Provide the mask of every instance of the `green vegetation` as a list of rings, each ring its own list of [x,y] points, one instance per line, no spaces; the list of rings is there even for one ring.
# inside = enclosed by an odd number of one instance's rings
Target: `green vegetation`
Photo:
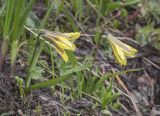
[[[127,60],[128,56],[134,58],[139,49],[133,44],[136,42],[142,45],[146,45],[153,40],[150,39],[154,37],[153,46],[160,51],[159,36],[160,29],[154,27],[160,20],[160,14],[154,7],[158,7],[155,0],[147,2],[144,0],[123,0],[125,1],[117,0],[45,0],[40,3],[43,10],[43,6],[45,10],[44,14],[41,10],[37,11],[34,8],[39,1],[33,0],[0,0],[0,35],[1,41],[0,64],[0,78],[4,77],[4,71],[5,59],[9,57],[10,61],[10,73],[10,79],[16,80],[20,98],[18,99],[23,99],[33,92],[43,88],[49,88],[54,94],[58,85],[61,94],[60,99],[62,106],[68,101],[77,99],[86,98],[92,100],[95,108],[101,108],[101,112],[106,115],[110,114],[110,109],[117,110],[123,107],[118,97],[125,95],[117,86],[117,81],[130,98],[131,97],[123,82],[122,84],[119,80],[121,76],[130,73],[141,71],[142,69],[133,68],[125,69],[124,68],[127,64]],[[24,67],[25,77],[21,77],[16,70],[21,65],[17,64],[16,65],[17,59],[21,58],[25,61],[22,70]],[[134,28],[134,34],[131,33],[128,37],[134,38],[135,40],[129,38],[126,40],[131,40],[131,44],[120,42],[126,38],[122,38],[116,36],[125,36],[125,32],[130,28]],[[113,51],[115,62],[113,66],[108,63],[108,59],[112,56],[112,51]],[[108,65],[108,69],[104,69],[99,64],[101,61]],[[41,106],[36,106],[37,115],[41,115]],[[138,115],[142,115],[136,107],[133,100],[132,102]],[[136,20],[140,20],[144,20],[145,24],[136,23]],[[86,46],[90,49],[85,52],[82,48]],[[66,111],[63,115],[70,115],[70,111]],[[121,68],[117,70],[113,69],[114,65]],[[99,55],[104,58],[98,59]],[[41,16],[36,15],[40,12]],[[88,46],[89,42],[92,47]]]

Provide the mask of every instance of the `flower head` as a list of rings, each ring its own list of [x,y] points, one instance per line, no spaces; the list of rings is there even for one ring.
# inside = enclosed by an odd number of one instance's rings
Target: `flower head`
[[[66,62],[68,61],[68,57],[65,51],[66,48],[66,50],[75,51],[76,47],[71,41],[71,40],[75,40],[80,37],[80,33],[78,32],[72,33],[74,32],[70,33],[55,33],[49,32],[47,31],[44,36],[48,39],[49,39],[50,42],[54,44],[54,46],[53,46],[55,49],[61,56],[64,60]]]
[[[130,57],[134,57],[137,52],[138,51],[134,48],[122,42],[112,35],[110,34],[108,34],[107,37],[108,39],[114,54],[116,60],[120,65],[124,65],[124,67],[127,63],[127,58],[125,58],[129,56]]]

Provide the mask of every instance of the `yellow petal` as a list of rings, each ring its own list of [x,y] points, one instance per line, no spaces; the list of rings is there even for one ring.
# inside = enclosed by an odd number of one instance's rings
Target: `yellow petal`
[[[57,52],[58,52],[65,62],[69,61],[68,60],[68,57],[64,49],[59,46],[55,44],[55,46],[53,46]]]
[[[66,39],[70,40],[74,40],[80,37],[80,33],[78,32],[72,32],[70,33],[66,33],[62,34],[69,37]]]
[[[120,47],[116,45],[116,44],[109,40],[111,46],[116,60],[120,65],[124,65],[124,67],[127,63],[127,60],[124,53],[120,48]]]
[[[110,41],[111,41],[115,44],[117,44],[120,48],[121,46],[121,49],[125,50],[129,52],[130,52],[130,48],[129,50],[127,46],[126,47],[124,43],[119,40],[115,37],[110,34],[107,35],[109,36],[107,36]]]
[[[123,51],[125,55],[125,56],[130,57],[135,57],[136,53],[132,52],[129,52]]]
[[[61,37],[65,38],[69,40],[74,40],[79,38],[80,37],[80,33],[78,32],[65,33],[61,33],[55,32],[55,33],[48,31],[46,31],[46,35],[53,36]]]
[[[136,49],[124,43],[122,44],[125,46],[131,51],[136,53],[138,51]]]
[[[60,36],[52,36],[48,35],[48,39],[49,37],[52,42],[57,44],[63,48],[66,49],[73,51],[75,51],[75,47],[76,49],[75,45],[65,38]]]
[[[110,34],[108,34],[108,39],[110,39],[113,43],[118,44],[116,45],[120,47],[120,49],[122,49],[125,53],[125,55],[133,57],[134,55],[135,57],[135,53],[137,52],[137,50],[130,46],[124,43],[117,39],[115,38],[117,37],[115,37]]]
[[[68,46],[68,45],[58,41],[56,43],[63,48],[71,51],[75,51],[76,47],[73,43],[71,46]]]

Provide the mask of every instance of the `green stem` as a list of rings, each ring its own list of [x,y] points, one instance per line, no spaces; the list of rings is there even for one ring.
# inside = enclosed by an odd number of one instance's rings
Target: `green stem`
[[[11,77],[14,77],[15,75],[15,65],[17,53],[18,44],[18,40],[16,40],[12,42],[11,51]]]
[[[30,77],[31,72],[34,67],[33,62],[34,64],[34,59],[35,55],[38,50],[39,46],[38,48],[39,40],[39,39],[41,35],[41,33],[39,33],[36,40],[36,46],[33,52],[30,64],[29,65],[28,74],[26,83],[26,87],[29,87],[31,80],[31,75]]]
[[[50,50],[50,54],[52,67],[52,77],[54,80],[54,63],[53,54],[51,46],[49,46]]]
[[[100,45],[101,37],[102,36],[98,35],[98,41],[96,43],[96,47],[93,52],[93,54],[95,51],[95,54],[94,54],[92,63],[93,64],[94,64],[94,63],[96,60],[96,58],[98,51]],[[94,67],[94,65],[91,65],[93,66],[90,68],[89,75],[89,79],[91,77],[91,73]],[[98,31],[98,33],[99,33],[99,32]]]

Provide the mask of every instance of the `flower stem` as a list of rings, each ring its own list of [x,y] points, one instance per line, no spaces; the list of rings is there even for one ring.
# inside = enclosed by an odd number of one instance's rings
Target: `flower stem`
[[[98,50],[100,45],[101,37],[101,33],[99,32],[97,32],[97,36],[95,37],[97,40],[96,44],[96,48],[94,48],[93,53],[95,53],[93,57],[92,65],[93,63],[94,65],[95,60],[96,62],[96,57],[98,53]],[[93,64],[92,67],[90,69],[89,73],[89,77],[91,77],[91,73],[94,67],[94,66]]]
[[[38,48],[39,43],[39,39],[41,35],[41,33],[39,33],[36,40],[36,46],[33,52],[31,60],[29,65],[28,74],[26,82],[26,87],[29,87],[31,80],[31,72],[35,65],[36,64],[32,64],[36,62],[33,61],[35,61],[35,57],[36,53],[37,52],[39,47]]]

